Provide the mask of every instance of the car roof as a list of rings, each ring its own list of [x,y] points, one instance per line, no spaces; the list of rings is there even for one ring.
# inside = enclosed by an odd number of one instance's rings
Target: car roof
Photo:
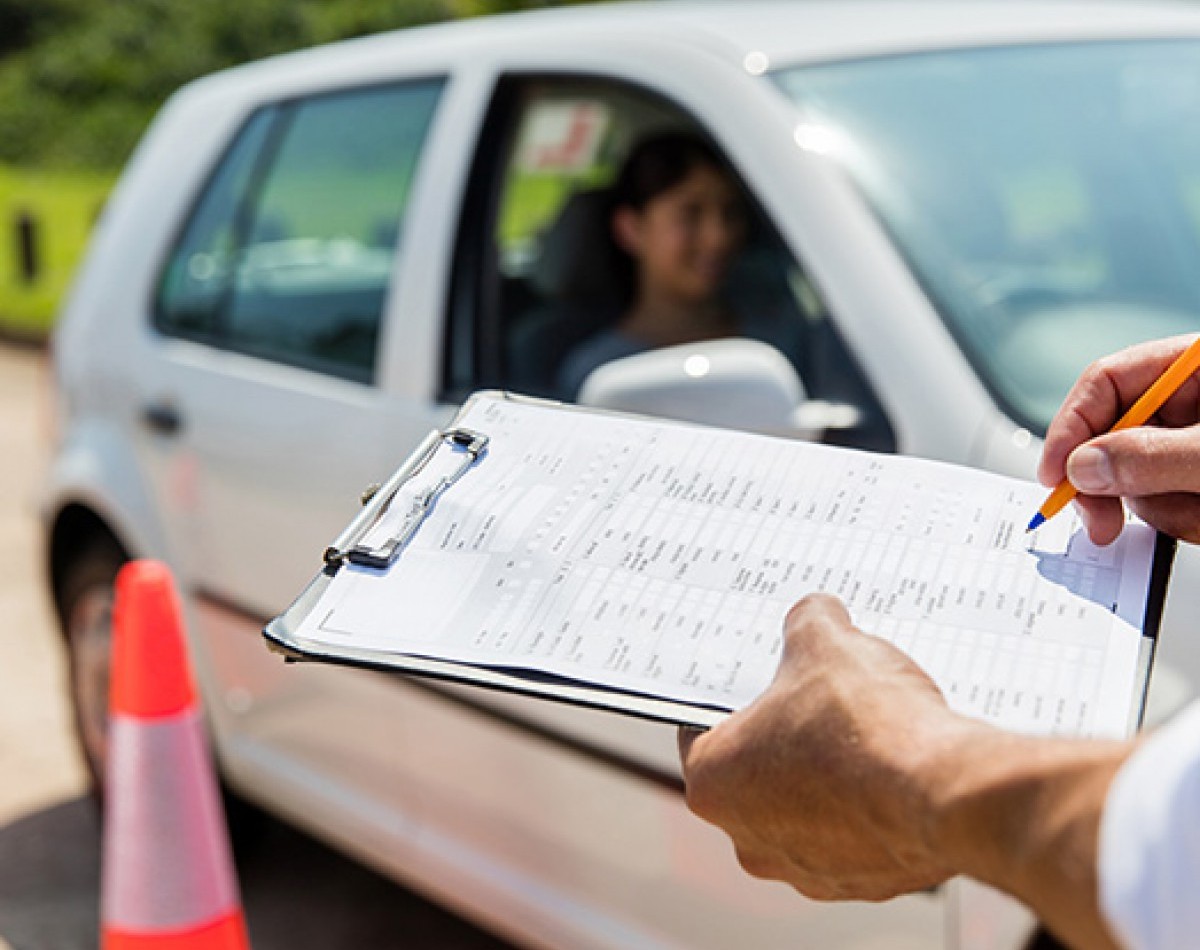
[[[661,1],[610,3],[490,18],[497,42],[511,32],[514,39],[535,26],[564,33],[601,32],[614,41],[621,33],[645,36],[691,34],[724,46],[740,63],[748,53],[764,53],[772,63],[791,64],[959,46],[1152,36],[1200,35],[1200,11],[1194,3],[1060,0],[917,0],[738,0],[734,2]]]
[[[755,71],[782,66],[959,47],[1200,35],[1200,5],[1176,0],[913,0],[631,0],[475,18],[389,32],[278,56],[218,73],[190,84],[214,91],[232,78],[281,79],[317,67],[328,76],[345,68],[358,74],[370,61],[385,66],[414,55],[470,56],[480,52],[519,54],[522,49],[544,50],[548,44],[580,42],[594,50],[628,41],[659,37],[699,48],[737,64],[755,63]]]

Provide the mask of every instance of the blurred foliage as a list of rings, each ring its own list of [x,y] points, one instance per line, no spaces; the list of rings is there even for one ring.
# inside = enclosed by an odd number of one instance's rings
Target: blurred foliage
[[[0,164],[110,169],[119,168],[158,107],[179,86],[206,73],[273,54],[355,36],[460,17],[563,5],[566,0],[234,0],[0,0]]]
[[[48,330],[99,210],[122,165],[157,109],[181,85],[207,73],[273,54],[367,34],[450,19],[562,5],[588,0],[0,0],[0,334],[40,337]],[[28,283],[20,275],[15,222],[24,215],[35,219],[38,272]]]
[[[62,295],[83,252],[90,230],[113,183],[113,173],[56,170],[49,172],[14,169],[0,166],[0,336],[7,334],[30,338],[42,337],[51,325]],[[38,270],[34,280],[26,282],[20,272],[15,224],[19,216],[27,216],[35,222],[35,248]]]

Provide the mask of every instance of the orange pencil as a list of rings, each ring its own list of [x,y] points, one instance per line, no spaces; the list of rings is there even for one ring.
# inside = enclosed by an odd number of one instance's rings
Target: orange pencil
[[[1109,431],[1118,431],[1142,425],[1200,368],[1200,336],[1160,375],[1160,376],[1114,425]],[[1075,488],[1065,477],[1054,489],[1029,523],[1026,531],[1032,531],[1062,510],[1078,494]]]

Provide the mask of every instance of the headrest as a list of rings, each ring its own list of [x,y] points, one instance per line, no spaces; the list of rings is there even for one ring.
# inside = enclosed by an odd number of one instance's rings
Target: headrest
[[[609,188],[599,188],[574,193],[563,205],[554,221],[543,232],[540,239],[540,252],[531,272],[531,284],[543,296],[557,300],[608,301],[619,295],[622,264],[618,257],[609,231],[614,198]]]

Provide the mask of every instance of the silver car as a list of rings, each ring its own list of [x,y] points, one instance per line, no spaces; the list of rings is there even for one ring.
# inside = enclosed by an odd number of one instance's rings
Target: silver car
[[[127,557],[161,557],[173,566],[187,595],[191,645],[222,776],[231,788],[516,942],[536,947],[1017,947],[1031,923],[1015,905],[966,881],[881,905],[821,905],[742,874],[724,837],[685,811],[672,729],[593,712],[365,672],[286,665],[264,647],[259,628],[297,595],[369,483],[387,475],[472,390],[488,386],[552,395],[554,371],[570,343],[595,327],[610,278],[594,249],[603,192],[630,146],[659,129],[685,129],[712,140],[741,180],[752,219],[730,286],[740,305],[785,332],[796,435],[1031,475],[1047,421],[1075,375],[1093,357],[1135,340],[1200,328],[1200,10],[1149,4],[816,2],[618,4],[465,22],[340,43],[223,72],[184,87],[163,109],[112,195],[62,315],[54,346],[59,441],[43,494],[50,581],[68,641],[81,740],[97,773],[104,759],[104,692],[111,578]],[[1182,553],[1155,677],[1155,708],[1167,710],[1200,684],[1200,659],[1181,629],[1200,612],[1200,574]],[[632,392],[618,369],[584,396],[649,412],[683,390],[691,417],[728,421],[727,392],[650,353],[652,384]]]

